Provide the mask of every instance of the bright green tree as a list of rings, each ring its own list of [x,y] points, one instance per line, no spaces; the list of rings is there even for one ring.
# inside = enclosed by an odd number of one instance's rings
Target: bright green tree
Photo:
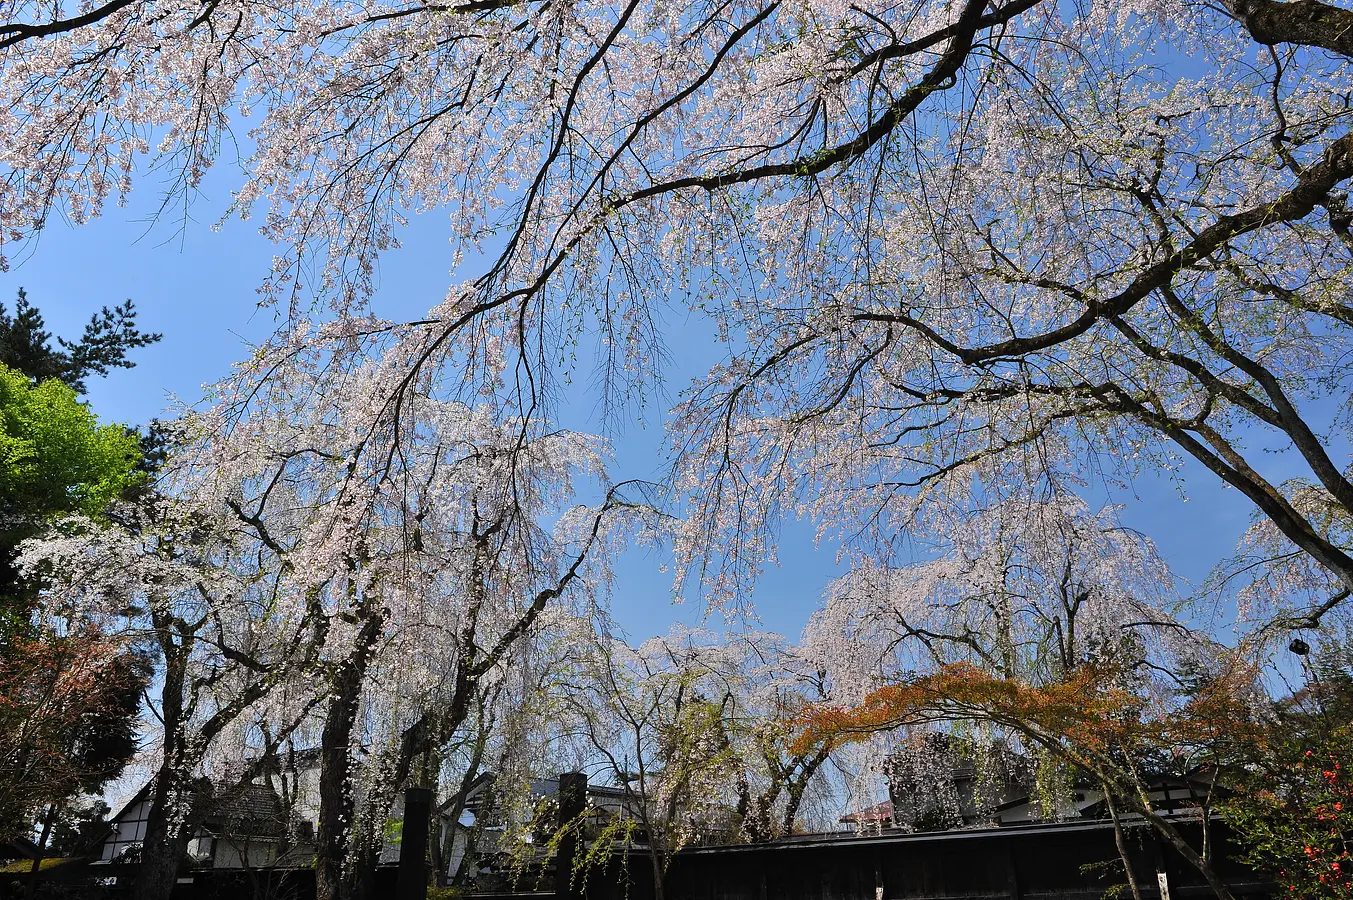
[[[118,425],[102,425],[70,386],[54,378],[35,384],[25,375],[0,363],[0,519],[0,612],[4,617],[0,637],[26,622],[32,592],[23,585],[15,563],[18,542],[39,532],[53,517],[75,513],[99,517],[112,500],[146,479],[140,469],[141,453],[138,435]]]
[[[117,425],[100,425],[95,415],[77,396],[75,390],[60,380],[50,379],[34,385],[23,373],[0,364],[0,498],[10,521],[1,527],[28,532],[52,514],[79,513],[98,517],[106,505],[144,477],[136,469],[141,457],[138,437]]]
[[[41,531],[55,516],[78,513],[100,518],[108,504],[143,480],[139,435],[118,425],[102,425],[69,385],[54,378],[36,384],[22,373],[0,363],[0,580],[0,684],[6,685],[3,721],[7,739],[20,735],[19,742],[0,740],[0,800],[20,798],[23,803],[0,803],[0,833],[24,832],[25,814],[43,810],[43,839],[58,821],[66,799],[82,790],[97,790],[105,779],[116,776],[136,749],[134,730],[140,691],[149,673],[135,654],[102,641],[46,633],[32,617],[35,592],[15,570],[18,542]],[[69,678],[70,661],[55,663],[71,654],[102,671],[129,671],[132,677],[118,680]],[[42,724],[45,740],[36,740],[33,723]]]

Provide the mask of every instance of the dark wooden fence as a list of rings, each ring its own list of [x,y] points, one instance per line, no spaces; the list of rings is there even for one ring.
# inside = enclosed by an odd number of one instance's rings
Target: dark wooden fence
[[[697,848],[676,855],[664,882],[666,900],[1102,900],[1110,896],[1131,900],[1109,822],[1034,825],[953,832],[866,837],[833,835],[803,836],[766,844]],[[1144,898],[1163,900],[1158,873],[1164,873],[1168,900],[1190,900],[1215,896],[1196,869],[1142,825],[1126,829],[1131,861]],[[648,855],[633,851],[626,864],[614,859],[607,870],[590,872],[584,896],[589,900],[654,900]],[[1277,895],[1276,887],[1234,860],[1228,833],[1219,821],[1213,823],[1214,866],[1235,896],[1250,900]],[[1193,845],[1200,846],[1199,826],[1189,823],[1180,826]]]
[[[666,878],[667,900],[1100,900],[1110,893],[1130,898],[1109,822],[1036,825],[972,831],[869,837],[803,837],[762,845],[694,849],[678,854]],[[1169,900],[1214,896],[1196,869],[1142,826],[1127,830],[1132,865],[1145,897],[1160,898],[1158,872],[1165,872]],[[1230,848],[1224,828],[1214,822],[1217,870],[1236,896],[1272,896],[1276,888],[1230,858]],[[1200,842],[1196,826],[1184,826],[1195,847]],[[590,900],[619,900],[619,896],[600,893]]]
[[[1079,900],[1130,899],[1109,822],[1088,822],[1007,827],[970,831],[865,837],[836,835],[802,836],[766,844],[687,849],[676,856],[664,881],[666,900]],[[313,872],[303,869],[283,872],[196,870],[176,887],[175,900],[314,900]],[[1198,900],[1214,896],[1196,870],[1143,826],[1127,829],[1132,863],[1145,900],[1162,900],[1157,872],[1164,872],[1169,900]],[[591,869],[575,895],[580,900],[655,900],[651,863],[643,851],[614,854],[606,864]],[[1225,828],[1214,822],[1215,867],[1237,897],[1247,900],[1276,895],[1275,887],[1235,861]],[[532,885],[534,892],[469,895],[485,900],[554,898],[549,878]],[[395,869],[381,869],[375,900],[395,896]],[[119,872],[118,885],[96,886],[86,896],[121,897],[130,872]],[[1181,824],[1194,847],[1201,845],[1197,824]],[[101,867],[102,878],[115,874],[111,867]]]

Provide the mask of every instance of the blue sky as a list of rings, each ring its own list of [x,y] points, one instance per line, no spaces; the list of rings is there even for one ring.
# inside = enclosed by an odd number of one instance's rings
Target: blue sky
[[[201,386],[225,375],[233,362],[247,354],[248,341],[264,338],[275,325],[273,312],[256,309],[256,288],[266,274],[275,249],[247,222],[229,221],[216,231],[210,227],[227,197],[205,197],[195,208],[197,221],[146,223],[156,199],[144,183],[128,208],[112,208],[103,218],[75,229],[54,217],[46,233],[23,252],[11,252],[11,271],[0,274],[0,298],[10,305],[20,285],[43,311],[51,332],[76,337],[90,315],[102,305],[135,300],[143,329],[162,332],[165,340],[136,354],[137,368],[90,382],[89,401],[103,420],[141,423],[162,413],[175,396],[191,404],[200,398]],[[1198,466],[1188,465],[1172,479],[1148,473],[1126,490],[1098,491],[1090,500],[1122,503],[1124,522],[1151,535],[1176,573],[1197,584],[1229,550],[1250,519],[1250,502]],[[810,523],[786,522],[781,535],[780,566],[767,571],[753,599],[763,627],[795,638],[815,608],[825,585],[840,572],[832,546],[815,547]],[[405,246],[383,258],[375,303],[377,313],[394,318],[421,313],[438,301],[451,281],[445,220],[435,213],[416,218],[403,236]],[[672,604],[671,576],[661,571],[665,559],[658,553],[634,549],[620,559],[613,607],[618,620],[635,640],[661,633],[676,619],[692,624],[700,620],[699,603]],[[616,480],[657,476],[662,458],[661,403],[655,403],[644,426],[631,422],[614,439]],[[717,354],[701,323],[669,319],[671,369],[667,389],[672,397]],[[591,418],[594,402],[582,377],[567,415],[570,427],[600,428]]]

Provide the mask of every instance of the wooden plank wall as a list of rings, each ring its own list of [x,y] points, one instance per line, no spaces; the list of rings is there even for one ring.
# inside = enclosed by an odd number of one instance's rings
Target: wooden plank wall
[[[899,837],[860,837],[818,841],[793,841],[753,847],[704,848],[679,854],[668,873],[664,900],[1103,900],[1116,884],[1122,886],[1119,897],[1130,900],[1110,826],[1045,826]],[[1128,832],[1133,864],[1144,899],[1160,900],[1156,870],[1163,865],[1170,888],[1170,900],[1212,897],[1212,892],[1194,868],[1142,827]],[[1276,888],[1229,858],[1225,831],[1217,825],[1217,869],[1239,897],[1273,896]],[[651,887],[636,894],[643,858],[631,859],[632,882],[627,893],[615,893],[607,883],[589,883],[588,900],[651,900]]]

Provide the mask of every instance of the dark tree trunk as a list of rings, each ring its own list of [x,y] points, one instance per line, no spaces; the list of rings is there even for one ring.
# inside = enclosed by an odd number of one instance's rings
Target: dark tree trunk
[[[37,843],[37,853],[30,866],[29,875],[24,894],[25,900],[32,900],[36,896],[38,879],[41,871],[41,866],[49,838],[61,808],[61,804],[51,803],[43,817],[43,823],[39,839]]]
[[[316,844],[316,900],[358,900],[353,891],[359,887],[352,879],[345,877],[345,862],[355,827],[353,799],[349,789],[351,765],[350,746],[360,702],[362,685],[373,647],[382,627],[382,618],[376,611],[368,611],[351,655],[339,665],[332,680],[330,700],[326,712],[322,737],[319,788],[320,807]]]
[[[181,864],[186,854],[190,836],[189,829],[184,823],[171,821],[165,812],[172,803],[152,804],[146,830],[133,896],[137,900],[168,900],[173,891]]]
[[[655,900],[665,900],[665,892],[664,888],[665,872],[662,856],[658,850],[650,849],[649,855],[652,869],[654,896]]]
[[[375,876],[380,854],[379,836],[377,836],[377,843],[374,847],[368,842],[361,848],[352,854],[355,858],[349,859],[349,865],[344,874],[344,900],[378,900],[375,885]]]
[[[1105,782],[1101,781],[1101,786],[1104,791],[1106,805],[1112,819],[1114,831],[1115,844],[1124,868],[1124,871],[1133,900],[1142,900],[1142,894],[1138,884],[1124,835],[1121,822],[1110,786]]]
[[[169,900],[190,839],[189,820],[196,799],[188,778],[181,733],[186,699],[185,688],[188,652],[170,618],[153,618],[165,660],[160,712],[163,723],[164,745],[162,763],[153,778],[148,807],[146,830],[141,849],[140,863],[133,890],[133,900]]]

